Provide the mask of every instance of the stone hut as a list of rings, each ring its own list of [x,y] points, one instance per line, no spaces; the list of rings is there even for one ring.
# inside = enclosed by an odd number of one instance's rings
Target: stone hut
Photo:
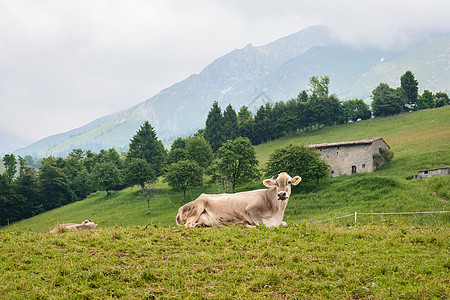
[[[450,173],[450,167],[445,167],[441,168],[432,169],[420,171],[419,170],[417,175],[414,175],[414,179],[428,178],[429,177],[444,175],[449,175]]]
[[[389,145],[385,142],[383,138],[379,137],[380,138],[373,138],[361,140],[341,142],[306,145],[307,147],[314,148],[321,152],[321,157],[327,161],[331,167],[330,174],[331,177],[336,177],[342,175],[350,175],[356,173],[360,173],[373,172],[376,168],[373,157],[375,154],[379,154],[380,148],[390,149]]]

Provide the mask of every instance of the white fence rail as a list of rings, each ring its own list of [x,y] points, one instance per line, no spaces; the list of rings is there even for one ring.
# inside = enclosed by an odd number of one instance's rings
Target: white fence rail
[[[357,216],[360,215],[403,215],[424,214],[435,214],[450,213],[450,211],[440,211],[420,212],[398,212],[378,213],[371,212],[369,213],[359,213],[355,211],[355,213],[350,214],[338,217],[328,219],[314,222],[312,223],[320,223],[329,221],[334,220],[346,218],[355,216],[354,217],[354,221],[356,225],[357,222]]]

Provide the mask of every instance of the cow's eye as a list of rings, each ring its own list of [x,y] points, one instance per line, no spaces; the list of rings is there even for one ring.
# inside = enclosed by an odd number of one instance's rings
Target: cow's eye
[[[291,181],[288,181],[288,184],[291,184]]]

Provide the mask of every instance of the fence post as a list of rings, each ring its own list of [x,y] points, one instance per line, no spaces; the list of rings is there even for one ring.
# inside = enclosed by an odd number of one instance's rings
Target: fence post
[[[355,226],[357,222],[357,212],[355,210]]]

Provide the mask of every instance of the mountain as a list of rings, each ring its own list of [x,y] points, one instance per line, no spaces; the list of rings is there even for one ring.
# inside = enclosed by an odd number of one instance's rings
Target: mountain
[[[420,74],[419,85],[423,85],[421,79],[429,81],[427,86],[433,86],[432,91],[448,91],[450,74],[447,69],[450,63],[448,53],[449,41],[448,36],[426,42],[411,44],[391,50],[382,50],[374,48],[359,48],[340,42],[327,26],[316,25],[263,46],[257,47],[250,44],[241,49],[237,49],[217,59],[198,74],[194,74],[164,90],[146,101],[113,115],[94,122],[83,128],[37,142],[15,152],[21,155],[31,154],[38,157],[53,155],[64,156],[74,148],[90,149],[97,152],[101,149],[115,148],[120,151],[127,149],[130,139],[145,120],[149,121],[155,129],[159,138],[167,145],[177,137],[191,135],[204,126],[206,117],[213,101],[218,101],[222,108],[231,103],[237,111],[242,105],[248,105],[254,112],[262,103],[269,102],[284,101],[297,96],[300,91],[308,88],[308,81],[311,76],[326,75],[330,77],[330,90],[342,100],[358,97],[367,98],[375,87],[389,78],[399,78],[407,70],[412,70],[414,74]]]
[[[16,149],[21,146],[22,146],[26,145],[24,141],[14,136],[0,130],[0,157],[7,153],[13,152]]]

